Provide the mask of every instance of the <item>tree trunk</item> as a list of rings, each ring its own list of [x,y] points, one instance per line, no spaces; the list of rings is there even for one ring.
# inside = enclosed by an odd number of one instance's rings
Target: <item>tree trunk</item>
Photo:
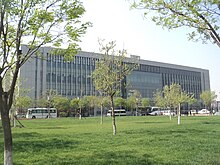
[[[116,135],[117,130],[116,129],[115,115],[114,109],[114,105],[113,96],[111,96],[111,103],[112,117],[112,121],[113,131],[113,135]]]
[[[138,106],[136,106],[136,116],[138,116]]]
[[[172,119],[171,110],[171,108],[172,110],[171,105],[169,105],[170,109],[170,115],[169,113],[170,122]],[[175,107],[174,110],[175,112]]]
[[[179,103],[178,112],[178,125],[180,125],[180,105]]]
[[[11,165],[13,164],[12,151],[12,136],[10,120],[9,115],[9,111],[11,108],[13,100],[14,90],[16,85],[16,81],[17,79],[20,66],[20,62],[19,59],[16,63],[14,73],[13,71],[12,81],[10,85],[10,90],[9,88],[8,92],[4,92],[3,85],[3,79],[0,75],[0,110],[2,123],[4,140],[4,165]],[[16,45],[18,49],[17,50],[17,54],[19,57],[19,44],[17,45]],[[7,72],[4,68],[3,70]],[[3,73],[2,71],[1,73]]]
[[[9,110],[5,109],[4,105],[2,105],[0,111],[1,109],[1,116],[2,124],[4,135],[4,165],[11,165],[13,164],[12,157],[12,137],[10,121],[9,114]]]
[[[47,108],[48,114],[46,117],[48,120],[50,117],[50,108]]]
[[[101,124],[103,124],[103,105],[101,105]]]
[[[13,96],[17,78],[18,77],[19,67],[17,64],[14,73],[13,77],[12,75],[12,80],[9,91],[8,92],[4,92],[3,85],[3,79],[0,75],[0,109],[2,124],[3,129],[4,145],[4,165],[11,165],[13,164],[12,151],[12,136],[10,120],[9,115],[9,111],[12,105],[13,100]]]
[[[171,109],[170,110],[170,115],[169,113],[170,122],[172,120]]]
[[[79,114],[79,118],[81,121],[82,117],[82,108],[80,108]]]

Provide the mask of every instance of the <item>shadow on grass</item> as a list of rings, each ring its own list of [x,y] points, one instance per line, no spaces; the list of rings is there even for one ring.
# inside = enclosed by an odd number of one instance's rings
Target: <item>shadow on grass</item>
[[[61,149],[71,149],[76,148],[79,144],[79,142],[75,141],[67,140],[54,137],[55,138],[47,138],[49,139],[42,138],[42,141],[39,135],[38,137],[39,138],[38,140],[36,139],[33,140],[29,139],[30,140],[24,138],[24,140],[15,141],[13,144],[14,150],[16,152],[28,152],[30,153],[35,152],[39,152],[43,150],[48,150],[46,151]]]
[[[132,152],[124,151],[108,151],[100,150],[102,151],[93,152],[93,151],[87,152],[89,151],[81,152],[68,152],[70,153],[65,152],[58,154],[52,154],[43,159],[44,158],[37,159],[37,157],[31,160],[30,163],[34,163],[36,165],[46,164],[51,165],[102,165],[151,165],[158,164],[158,162],[153,160],[155,159],[148,154],[138,155]],[[26,163],[18,162],[13,164],[17,165],[23,165]],[[36,161],[33,160],[35,159]]]
[[[143,122],[133,122],[136,124],[156,124],[167,123],[169,122],[157,121],[153,122],[155,121],[145,121]]]
[[[182,136],[186,136],[194,134],[206,134],[207,132],[207,130],[205,129],[186,128],[185,127],[183,128],[173,130],[175,129],[159,129],[161,130],[148,128],[145,129],[143,128],[135,130],[127,130],[120,132],[127,135],[143,134],[142,135],[146,134],[146,136],[151,135],[151,136],[156,135],[160,136],[161,134],[161,136],[166,135],[170,136],[171,134],[171,136],[175,135],[177,136],[181,135]]]
[[[206,122],[202,122],[202,124],[211,124],[220,125],[220,122],[214,121],[215,122],[210,122],[204,121]]]
[[[59,137],[59,136],[51,138],[52,137],[45,138],[40,134],[34,132],[30,133],[17,133],[13,136],[17,138],[14,142],[13,147],[14,153],[17,153],[14,160],[14,165],[23,165],[30,164],[41,165],[41,164],[56,165],[101,165],[111,164],[118,165],[150,165],[157,164],[156,160],[151,156],[145,153],[139,155],[133,151],[128,148],[128,150],[120,150],[116,147],[112,145],[112,148],[99,148],[97,143],[97,147],[93,148],[94,144],[86,145],[89,142],[85,142],[72,138]]]
[[[27,133],[13,133],[13,138],[24,138],[22,139],[29,138],[34,138],[39,137],[40,134],[35,132],[31,132]]]
[[[42,126],[44,127],[38,127],[38,129],[63,129],[61,130],[65,129],[68,129],[68,127],[54,126],[49,127],[47,126],[48,127]]]
[[[156,161],[153,161],[153,157],[147,154],[141,155],[137,155],[133,152],[123,151],[111,151],[109,152],[100,152],[95,154],[93,158],[89,158],[93,160],[94,165],[95,164],[110,164],[127,165],[147,165],[151,165],[156,164]]]

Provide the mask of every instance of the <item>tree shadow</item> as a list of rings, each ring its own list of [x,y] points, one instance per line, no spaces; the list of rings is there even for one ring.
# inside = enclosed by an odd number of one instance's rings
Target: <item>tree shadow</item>
[[[220,122],[215,121],[211,122],[205,121],[206,122],[202,122],[202,124],[212,124],[219,125],[220,123]]]
[[[88,148],[83,148],[84,144],[89,142],[85,142],[75,139],[77,138],[67,138],[56,136],[52,138],[51,137],[45,138],[45,136],[35,132],[28,133],[14,133],[13,136],[16,139],[13,144],[13,151],[17,154],[13,164],[17,165],[34,164],[39,165],[43,164],[54,165],[99,165],[113,164],[114,165],[152,165],[157,163],[152,156],[147,154],[139,155],[129,149],[117,151],[119,150],[116,148],[111,148],[106,150],[103,148],[99,149],[93,148],[94,144],[90,146],[85,145]]]
[[[44,126],[42,127],[37,128],[40,129],[63,129],[61,130],[65,129],[68,129],[68,127],[56,126]]]
[[[25,153],[39,152],[42,150],[49,150],[53,149],[53,150],[65,148],[66,149],[70,148],[68,149],[76,148],[79,144],[79,142],[77,141],[68,140],[57,137],[50,138],[46,138],[42,136],[42,141],[40,135],[32,135],[28,136],[29,134],[25,133],[21,133],[20,137],[23,137],[24,140],[15,141],[13,144],[13,150],[16,152],[27,152]],[[38,138],[33,138],[35,136]],[[24,138],[27,137],[29,138]]]
[[[26,132],[22,133],[14,133],[12,134],[13,138],[23,138],[24,139],[29,138],[33,138],[38,137],[41,135],[39,133],[35,132],[31,132],[27,133]]]
[[[33,164],[39,165],[43,164],[54,165],[154,165],[159,163],[153,159],[155,158],[147,154],[139,155],[135,155],[135,153],[134,152],[122,151],[111,151],[107,152],[103,150],[100,151],[92,152],[86,153],[79,155],[75,152],[67,153],[65,157],[60,157],[58,154],[56,157],[52,156],[47,157],[47,159],[39,159]],[[25,163],[23,164],[19,162],[13,164],[18,165],[24,165]]]
[[[101,151],[97,153],[94,154],[94,158],[93,159],[91,158],[94,164],[110,164],[127,165],[150,165],[157,164],[155,160],[154,162],[154,157],[153,157],[150,155],[149,154],[137,155],[133,152],[132,151],[128,152],[127,150],[125,151],[113,151],[105,152]]]

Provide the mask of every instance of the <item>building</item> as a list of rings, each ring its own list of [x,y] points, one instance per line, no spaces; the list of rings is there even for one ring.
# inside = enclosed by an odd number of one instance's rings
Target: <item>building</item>
[[[92,71],[95,69],[95,61],[102,55],[95,53],[81,51],[77,54],[72,62],[65,62],[61,56],[53,56],[49,53],[51,49],[50,47],[43,47],[39,49],[43,56],[39,56],[35,55],[31,58],[21,67],[20,74],[20,79],[22,82],[22,88],[29,89],[29,94],[32,99],[38,99],[45,95],[46,91],[54,90],[60,95],[65,96],[70,98],[79,97],[86,95],[97,95],[91,76]],[[201,92],[210,89],[209,71],[204,69],[171,64],[139,59],[139,67],[124,79],[128,87],[122,91],[122,96],[127,97],[130,91],[135,90],[140,91],[142,97],[152,98],[154,92],[158,89],[162,89],[166,85],[170,85],[173,83],[177,83],[182,86],[183,90],[190,94],[194,94],[197,99]],[[22,46],[22,52],[26,52],[28,47]],[[131,56],[131,58],[140,58],[137,56]]]

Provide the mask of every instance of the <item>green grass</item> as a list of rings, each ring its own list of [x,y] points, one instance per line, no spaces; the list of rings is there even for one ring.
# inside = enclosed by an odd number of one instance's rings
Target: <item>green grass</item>
[[[145,117],[116,117],[117,127],[117,135],[113,137],[112,132],[111,118],[108,117],[104,118],[104,124],[100,125],[100,118],[88,118],[80,120],[73,118],[52,119],[22,120],[26,128],[13,128],[13,159],[15,165],[93,165],[107,165],[111,164],[126,165],[153,165],[157,164],[170,165],[215,165],[220,164],[220,117],[216,116],[204,117],[181,117],[182,121],[181,125],[177,125],[177,118],[173,118],[171,122],[168,117]],[[2,128],[0,127],[0,162],[3,162],[3,147]]]

